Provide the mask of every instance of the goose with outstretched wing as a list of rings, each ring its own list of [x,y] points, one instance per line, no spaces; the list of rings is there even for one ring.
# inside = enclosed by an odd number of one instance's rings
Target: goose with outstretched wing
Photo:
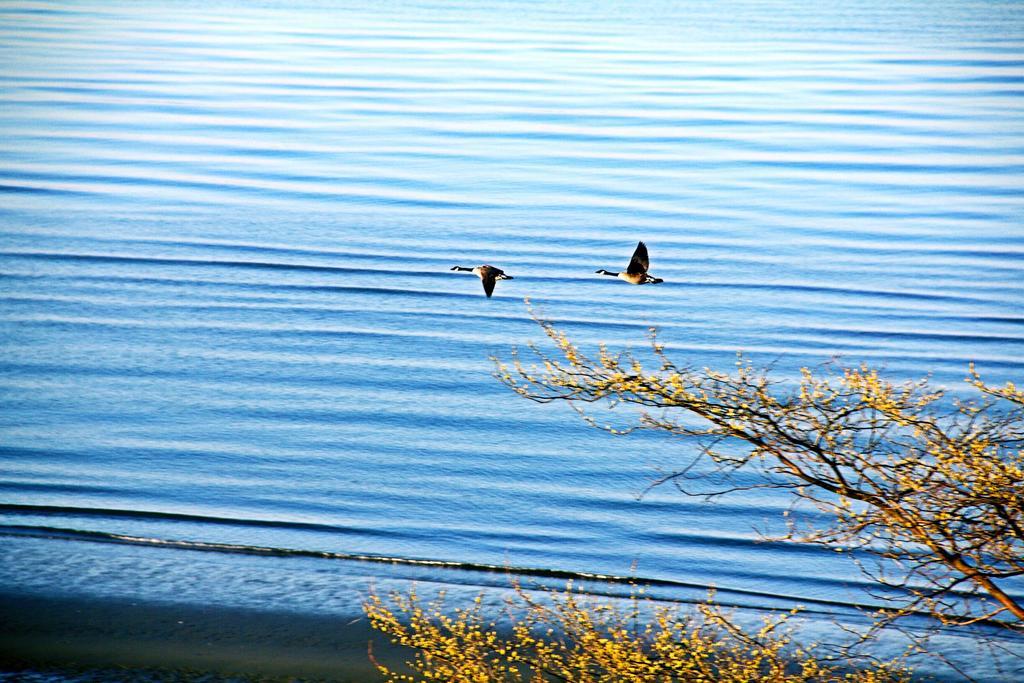
[[[457,266],[453,266],[450,270],[455,271],[471,272],[476,275],[481,279],[486,296],[491,297],[497,280],[510,280],[514,278],[500,269],[489,265],[482,265],[472,268]]]
[[[619,278],[629,283],[637,285],[662,283],[664,280],[652,276],[647,272],[649,267],[649,258],[647,248],[643,241],[639,241],[637,246],[625,271],[619,272],[610,272],[604,269],[597,270],[596,273]]]

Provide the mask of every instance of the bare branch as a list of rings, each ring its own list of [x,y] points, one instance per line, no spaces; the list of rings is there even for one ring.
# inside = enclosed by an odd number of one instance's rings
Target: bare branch
[[[1011,382],[999,388],[986,384],[972,367],[966,381],[980,393],[977,401],[949,401],[943,390],[930,387],[927,379],[899,383],[888,381],[870,366],[842,367],[830,362],[814,370],[803,369],[797,382],[771,378],[771,368],[756,368],[740,355],[732,372],[675,365],[651,331],[651,349],[657,368],[649,372],[635,355],[599,347],[596,356],[585,353],[549,321],[537,320],[554,350],[530,347],[536,362],[528,368],[514,351],[512,365],[496,361],[496,377],[519,395],[538,402],[564,401],[573,406],[588,423],[617,435],[643,429],[702,440],[697,452],[680,470],[658,477],[650,487],[670,483],[685,494],[712,497],[759,488],[780,488],[827,515],[828,522],[817,521],[798,532],[792,523],[787,538],[834,547],[846,547],[874,555],[885,570],[871,575],[874,581],[895,591],[887,594],[891,614],[927,609],[944,623],[964,624],[995,621],[1024,633],[1024,604],[999,585],[1008,578],[1024,575],[1024,394]],[[586,409],[598,404],[634,406],[645,411],[627,415],[628,427],[613,427],[595,420]],[[751,484],[749,474],[761,479]]]

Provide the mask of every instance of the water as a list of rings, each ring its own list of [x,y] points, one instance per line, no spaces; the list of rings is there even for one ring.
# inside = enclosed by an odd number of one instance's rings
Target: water
[[[740,351],[787,374],[834,357],[883,366],[895,379],[925,376],[957,388],[971,360],[993,382],[1020,377],[1024,347],[1024,7],[1014,2],[734,3],[477,3],[62,3],[10,1],[0,6],[0,402],[0,521],[6,529],[0,579],[19,588],[262,604],[271,601],[356,612],[360,590],[334,594],[322,575],[398,576],[474,586],[507,582],[492,566],[532,576],[584,573],[655,580],[662,596],[690,599],[714,584],[727,602],[766,607],[796,601],[825,612],[869,601],[861,575],[845,558],[789,544],[761,543],[756,529],[777,526],[786,497],[751,491],[712,505],[659,487],[638,498],[656,476],[684,462],[694,445],[643,434],[618,439],[586,427],[565,407],[530,405],[495,382],[489,357],[542,337],[522,298],[581,342],[641,348],[652,325],[677,360],[725,369]],[[666,283],[640,289],[593,273],[622,269],[640,238],[651,248],[651,271]],[[487,299],[475,277],[448,269],[488,262],[515,276]],[[189,546],[222,544],[196,596]],[[128,579],[120,556],[160,569],[160,581]],[[258,562],[236,550],[292,555]],[[346,559],[357,555],[396,559],[397,566]],[[123,537],[121,547],[87,543]],[[462,566],[402,564],[413,559]]]

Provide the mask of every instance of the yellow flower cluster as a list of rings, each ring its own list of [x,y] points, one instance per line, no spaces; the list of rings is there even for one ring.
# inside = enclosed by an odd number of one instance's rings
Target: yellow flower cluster
[[[830,363],[815,371],[805,368],[798,377],[777,379],[740,356],[730,372],[676,365],[652,335],[650,353],[658,368],[652,372],[635,354],[612,352],[603,345],[592,358],[549,322],[538,320],[557,352],[532,349],[539,363],[527,364],[514,352],[511,364],[497,361],[497,378],[521,396],[540,403],[565,401],[593,425],[619,435],[643,428],[698,440],[688,439],[679,472],[663,477],[688,494],[714,496],[751,487],[749,474],[757,475],[760,486],[790,490],[795,506],[807,503],[825,514],[812,523],[809,517],[789,516],[790,530],[783,540],[815,543],[879,560],[875,569],[865,570],[871,580],[894,588],[886,614],[899,616],[924,610],[948,624],[993,619],[1024,633],[1024,601],[1000,588],[1004,581],[1024,574],[1024,392],[1010,381],[998,387],[984,382],[972,366],[967,381],[981,395],[973,400],[950,400],[944,391],[929,388],[927,379],[894,383],[866,365],[846,369]],[[595,404],[622,406],[623,425],[598,424],[585,409]],[[696,472],[709,472],[714,485],[703,485]],[[698,469],[696,460],[709,459]]]
[[[626,606],[579,594],[570,585],[564,592],[545,592],[538,598],[518,588],[508,607],[512,617],[502,624],[484,618],[479,598],[472,607],[444,611],[443,596],[425,606],[412,588],[408,594],[394,593],[387,600],[373,594],[364,605],[372,626],[389,637],[393,642],[416,650],[404,673],[378,663],[378,668],[389,683],[441,681],[448,683],[543,683],[549,681],[586,683],[903,683],[909,680],[908,671],[896,662],[876,663],[861,669],[841,669],[816,657],[814,649],[794,646],[787,622],[792,613],[766,619],[759,630],[747,631],[709,600],[693,614],[682,616],[677,610],[651,604],[635,593]]]

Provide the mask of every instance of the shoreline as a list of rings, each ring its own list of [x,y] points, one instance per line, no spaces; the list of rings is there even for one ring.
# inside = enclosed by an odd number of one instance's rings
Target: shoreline
[[[409,658],[409,652],[387,643],[383,635],[373,632],[363,614],[341,617],[210,605],[174,604],[127,600],[12,593],[4,590],[0,594],[0,671],[48,670],[121,670],[130,681],[134,669],[144,678],[145,670],[164,672],[178,678],[194,677],[198,673],[224,677],[295,680],[318,680],[359,683],[376,680],[378,675],[368,657],[368,644],[372,639],[374,657],[395,665]]]

